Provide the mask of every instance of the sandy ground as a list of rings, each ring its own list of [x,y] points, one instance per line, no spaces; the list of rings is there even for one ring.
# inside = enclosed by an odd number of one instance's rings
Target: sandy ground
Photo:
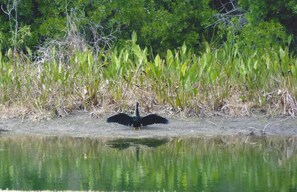
[[[12,119],[0,119],[0,132],[1,136],[9,136],[13,135],[26,136],[40,135],[41,136],[60,136],[83,137],[121,138],[142,138],[167,137],[171,138],[176,137],[189,137],[208,136],[251,135],[263,135],[263,131],[265,135],[288,136],[297,136],[297,118],[267,118],[258,116],[254,117],[227,118],[223,117],[199,118],[182,118],[184,119],[169,118],[169,124],[163,125],[153,125],[144,127],[140,130],[135,130],[131,127],[128,127],[113,123],[107,123],[106,120],[107,117],[93,118],[87,113],[80,113],[73,115],[68,115],[67,117],[38,122],[33,122],[27,119],[20,119],[16,118]]]

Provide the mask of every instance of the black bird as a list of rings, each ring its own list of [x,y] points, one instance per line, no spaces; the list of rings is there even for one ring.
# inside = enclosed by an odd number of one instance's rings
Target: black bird
[[[142,126],[146,126],[148,125],[160,123],[161,124],[167,124],[168,122],[168,120],[167,119],[162,117],[155,114],[151,114],[144,117],[142,117],[140,116],[138,108],[139,104],[140,103],[136,102],[135,112],[135,116],[130,116],[124,113],[120,113],[116,115],[109,117],[107,120],[108,123],[112,122],[117,123],[128,126],[132,126],[136,128],[140,128]]]

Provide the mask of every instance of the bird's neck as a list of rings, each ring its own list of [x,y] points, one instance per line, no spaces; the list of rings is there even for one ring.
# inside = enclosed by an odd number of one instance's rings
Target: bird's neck
[[[135,109],[135,116],[136,118],[140,118],[139,109],[138,108],[138,104],[137,102]]]

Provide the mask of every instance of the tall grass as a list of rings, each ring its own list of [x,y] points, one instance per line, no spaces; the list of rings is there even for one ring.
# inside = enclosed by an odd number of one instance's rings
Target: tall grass
[[[156,104],[167,106],[168,110],[183,111],[193,114],[210,114],[218,112],[234,115],[248,115],[253,109],[265,111],[269,114],[287,114],[294,115],[297,111],[296,102],[297,68],[297,59],[290,54],[287,47],[276,49],[268,48],[264,51],[254,50],[240,50],[236,44],[231,46],[228,42],[222,48],[214,48],[205,42],[205,50],[198,54],[184,45],[178,50],[168,50],[165,56],[151,56],[146,48],[142,49],[136,42],[136,36],[134,35],[129,45],[125,47],[112,49],[95,56],[90,48],[74,52],[68,63],[55,58],[55,49],[51,53],[53,59],[40,63],[33,61],[29,58],[18,60],[16,65],[8,55],[0,55],[0,104],[5,107],[14,105],[21,106],[27,109],[27,113],[42,110],[53,112],[58,108],[63,108],[69,112],[78,109],[89,109],[94,106],[100,106],[108,104],[124,105],[122,104],[132,105],[136,99],[149,108]]]

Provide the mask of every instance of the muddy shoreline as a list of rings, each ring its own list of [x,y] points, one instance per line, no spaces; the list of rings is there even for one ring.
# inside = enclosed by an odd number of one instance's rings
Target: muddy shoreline
[[[106,116],[98,118],[92,118],[89,113],[78,113],[62,118],[58,118],[37,122],[33,122],[27,119],[14,118],[12,119],[0,119],[0,136],[59,136],[82,137],[111,138],[145,138],[166,137],[168,138],[183,137],[216,136],[231,136],[254,135],[259,136],[263,135],[272,136],[297,136],[297,119],[288,117],[286,118],[268,118],[259,116],[251,117],[242,117],[234,118],[218,117],[200,118],[196,117],[188,118],[169,118],[169,124],[165,125],[153,125],[144,127],[140,130],[134,130],[133,128],[111,123],[106,123]]]

